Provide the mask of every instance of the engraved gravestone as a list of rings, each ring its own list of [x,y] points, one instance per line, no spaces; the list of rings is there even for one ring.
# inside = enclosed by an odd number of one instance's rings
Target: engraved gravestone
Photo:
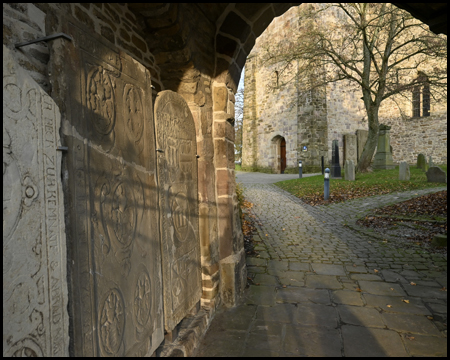
[[[345,134],[344,137],[344,160],[352,160],[356,165],[357,161],[357,136],[353,134]]]
[[[161,212],[162,250],[163,277],[164,281],[164,302],[165,326],[167,331],[171,331],[185,316],[200,299],[201,291],[200,254],[198,231],[197,173],[196,144],[196,134],[194,120],[186,101],[179,95],[171,91],[162,91],[157,96],[155,102],[155,118],[156,136],[158,152],[158,169],[159,201]]]
[[[379,127],[377,150],[374,160],[372,168],[375,169],[394,169],[395,167],[393,161],[392,152],[390,144],[390,132],[391,126],[380,124]]]
[[[353,160],[346,160],[345,163],[345,179],[349,181],[355,181],[355,166]]]
[[[67,310],[66,247],[62,186],[60,181],[61,167],[61,153],[55,149],[61,145],[59,136],[60,112],[55,103],[25,71],[16,62],[10,50],[3,46],[3,356],[68,356],[69,334],[69,322]]]
[[[161,256],[159,235],[155,152],[150,73],[145,67],[101,38],[86,30],[73,19],[64,22],[64,32],[72,37],[72,42],[52,41],[52,81],[59,90],[55,95],[65,109],[63,130],[64,140],[69,148],[66,157],[67,216],[70,227],[68,234],[70,238],[71,272],[74,356],[140,356],[151,355],[163,340],[163,320]]]

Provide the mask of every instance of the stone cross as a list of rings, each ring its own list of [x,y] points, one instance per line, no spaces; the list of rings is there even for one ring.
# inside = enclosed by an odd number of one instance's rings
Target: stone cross
[[[426,173],[427,179],[428,182],[447,183],[447,176],[445,172],[439,167],[437,166],[432,166],[434,167],[430,167]]]
[[[345,179],[349,181],[355,181],[355,165],[353,160],[346,160],[345,165]]]
[[[375,169],[394,169],[395,167],[393,161],[392,154],[390,146],[390,131],[391,127],[383,124],[379,124],[379,130],[377,150],[372,168]]]
[[[399,163],[399,180],[402,181],[409,181],[410,179],[410,172],[409,165],[407,162],[403,161]]]
[[[332,143],[332,156],[331,173],[331,177],[334,178],[341,178],[341,168],[339,162],[339,153],[338,140],[333,140]]]

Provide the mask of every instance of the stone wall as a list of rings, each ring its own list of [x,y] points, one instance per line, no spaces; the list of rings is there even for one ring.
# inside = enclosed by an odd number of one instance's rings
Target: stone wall
[[[156,92],[164,89],[159,76],[160,71],[144,39],[139,35],[140,31],[136,17],[125,4],[109,3],[17,3],[3,3],[3,44],[12,49],[15,43],[29,41],[52,34],[60,32],[63,15],[70,14],[93,31],[133,57],[149,69]],[[50,91],[47,66],[49,58],[48,43],[41,42],[22,48],[17,53],[19,64],[29,71],[31,75],[46,91]]]

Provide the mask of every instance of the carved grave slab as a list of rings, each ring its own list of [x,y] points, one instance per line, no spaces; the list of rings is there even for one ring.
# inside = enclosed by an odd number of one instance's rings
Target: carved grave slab
[[[353,161],[355,165],[356,163],[357,165],[357,135],[351,134],[345,134],[344,137],[344,161],[349,160]]]
[[[155,120],[157,148],[163,151],[158,153],[158,169],[159,201],[161,212],[162,250],[162,262],[163,266],[165,329],[170,332],[185,316],[200,299],[201,295],[200,250],[198,231],[198,186],[196,132],[192,114],[185,100],[179,95],[171,91],[162,91],[157,96],[155,102]]]
[[[73,20],[68,20],[64,31],[73,38],[72,42],[54,41],[52,45],[52,74],[55,86],[60,91],[55,95],[65,107],[63,122],[64,139],[69,149],[66,156],[66,190],[69,195],[67,206],[70,239],[72,300],[74,351],[75,356],[150,356],[163,340],[162,279],[156,179],[156,162],[150,74],[146,68],[126,54],[116,50],[113,45],[85,30]]]
[[[68,356],[69,334],[69,320],[67,311],[66,242],[64,227],[64,215],[62,186],[60,178],[61,168],[61,153],[55,149],[61,145],[59,136],[60,120],[60,112],[54,101],[40,87],[16,62],[10,50],[3,46],[3,356]]]

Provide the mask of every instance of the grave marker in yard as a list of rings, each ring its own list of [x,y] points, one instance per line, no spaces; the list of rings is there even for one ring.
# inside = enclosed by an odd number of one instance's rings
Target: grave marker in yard
[[[420,153],[419,152],[417,159],[417,168],[421,168],[424,171],[426,171],[426,159],[424,154]]]
[[[391,127],[387,125],[379,124],[379,130],[377,150],[374,161],[373,165],[373,169],[394,169],[395,167],[393,161],[391,149],[390,144],[390,131]]]
[[[345,179],[349,181],[355,181],[355,165],[353,160],[346,160],[345,165]]]
[[[439,167],[437,166],[432,166],[434,167],[430,167],[426,173],[427,179],[428,182],[447,183],[447,176],[445,172]]]
[[[410,172],[409,165],[407,162],[403,161],[399,163],[399,180],[402,181],[409,181],[410,179]]]
[[[331,177],[334,178],[341,178],[341,168],[339,162],[339,153],[338,140],[333,140],[332,143],[332,156],[331,173]]]

